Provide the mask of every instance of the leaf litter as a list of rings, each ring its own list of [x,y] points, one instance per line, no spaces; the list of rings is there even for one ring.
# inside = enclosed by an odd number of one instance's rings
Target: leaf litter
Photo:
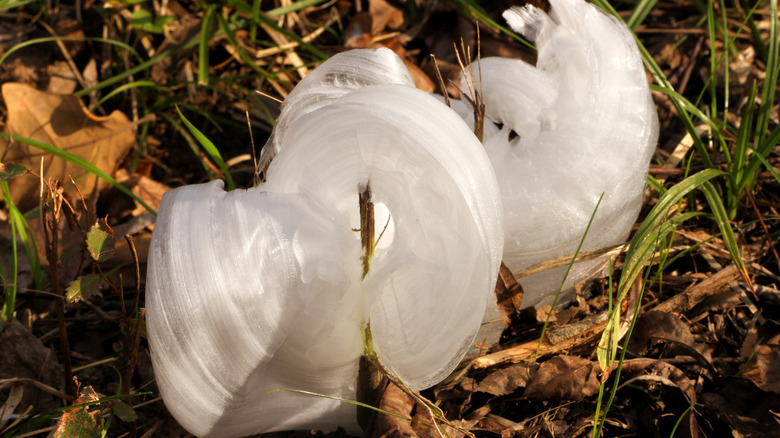
[[[742,218],[734,223],[756,295],[742,282],[715,227],[707,221],[685,223],[670,243],[670,259],[654,258],[645,272],[644,292],[616,382],[616,371],[602,375],[595,355],[604,324],[612,285],[600,277],[575,286],[575,300],[564,308],[521,310],[522,292],[511,274],[502,269],[496,291],[501,310],[500,341],[475,352],[447,381],[423,392],[454,424],[466,427],[474,436],[591,436],[603,383],[604,399],[616,395],[604,423],[603,436],[639,435],[674,436],[780,436],[780,325],[780,262],[772,252],[778,241],[778,184],[766,168],[755,191],[756,210],[745,207]],[[66,188],[83,233],[70,231],[64,220],[58,225],[63,239],[56,258],[76,266],[61,270],[59,283],[79,285],[74,290],[63,287],[60,299],[38,292],[31,278],[22,283],[16,319],[0,333],[0,434],[34,430],[39,426],[12,424],[64,404],[53,394],[64,391],[63,354],[54,302],[67,300],[64,323],[72,341],[68,356],[80,381],[89,382],[72,403],[101,400],[99,394],[118,394],[124,386],[113,367],[130,368],[131,393],[151,391],[137,399],[100,404],[100,408],[71,410],[46,425],[66,437],[70,426],[84,433],[98,433],[108,411],[124,421],[112,423],[110,435],[185,436],[157,397],[137,307],[143,307],[143,277],[136,270],[144,271],[152,222],[136,204],[79,169],[46,154],[42,176],[69,184],[71,177],[79,189]],[[38,63],[16,57],[2,67],[5,132],[41,141],[71,151],[110,174],[155,209],[167,188],[205,180],[202,167],[176,129],[163,123],[150,124],[139,145],[135,113],[143,97],[181,101],[204,112],[197,122],[209,139],[225,138],[227,158],[246,153],[248,137],[225,136],[221,124],[240,119],[246,131],[246,109],[257,126],[269,126],[274,107],[264,109],[229,86],[231,77],[245,77],[253,70],[223,36],[209,39],[209,74],[223,86],[193,87],[187,73],[197,75],[197,46],[186,45],[200,33],[203,14],[192,1],[169,1],[167,11],[143,4],[109,32],[139,32],[135,48],[149,57],[173,51],[148,68],[149,76],[166,89],[159,95],[140,93],[141,100],[124,99],[108,117],[91,115],[73,94],[79,78],[52,45]],[[381,1],[362,9],[339,3],[292,12],[281,21],[283,28],[307,40],[321,23],[347,23],[343,35],[348,47],[389,47],[405,60],[420,88],[438,90],[429,55],[435,54],[445,72],[456,61],[450,50],[455,28],[470,49],[475,47],[474,22],[447,3],[414,15],[410,3]],[[678,91],[695,99],[709,77],[708,42],[687,5],[677,4],[658,9],[637,30],[641,38]],[[421,406],[391,383],[384,382],[378,407],[416,421],[375,415],[370,436],[437,436]],[[40,159],[45,154],[18,142],[6,143],[0,158],[13,201],[26,210],[38,206]],[[734,124],[752,79],[762,80],[762,62],[745,35],[736,40],[735,59],[717,72],[718,84],[724,84],[727,70],[732,103],[725,118]],[[274,53],[256,61],[267,71],[278,71],[282,81],[266,78],[241,85],[283,97],[315,59],[306,51],[293,48],[298,57]],[[114,74],[112,52],[77,42],[65,42],[79,74],[93,83]],[[659,163],[681,150],[683,129],[668,96],[656,92],[662,124]],[[501,34],[481,25],[483,52],[528,57],[529,51]],[[651,175],[661,175],[667,188],[701,167],[691,155],[668,166],[651,166]],[[26,35],[40,36],[28,9],[20,8],[17,21],[3,17],[0,22],[14,44]],[[95,29],[79,20],[73,9],[62,8],[52,27],[96,37]],[[343,49],[331,28],[308,41],[329,52]],[[46,252],[37,219],[28,221],[41,255]],[[252,47],[251,33],[241,29],[235,36],[245,47]],[[172,115],[173,107],[146,106],[147,110]],[[269,433],[269,436],[313,436],[310,432]],[[777,170],[780,160],[776,148],[767,161]],[[123,266],[116,274],[96,275],[95,267],[108,270]],[[114,228],[119,242],[111,246],[106,235]],[[691,196],[686,207],[697,210],[701,200]],[[484,5],[496,18],[504,6]],[[459,92],[446,79],[456,76],[445,73],[446,88],[454,95]],[[615,279],[623,267],[621,256],[615,258]],[[1,233],[9,237],[8,218],[3,216]],[[36,287],[53,291],[50,277]],[[133,246],[120,238],[131,233]],[[450,436],[463,436],[458,430],[448,429]],[[541,333],[549,313],[551,325]],[[37,87],[11,83],[20,80]],[[756,221],[766,219],[766,230]]]

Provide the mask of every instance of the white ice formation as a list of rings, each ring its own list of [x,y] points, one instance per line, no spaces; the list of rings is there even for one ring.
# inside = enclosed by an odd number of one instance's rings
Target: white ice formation
[[[596,249],[624,243],[641,207],[649,162],[658,138],[658,121],[640,54],[632,35],[622,23],[583,0],[552,0],[549,15],[531,6],[506,10],[504,17],[513,29],[535,42],[538,52],[536,66],[515,59],[487,58],[472,66],[478,90],[482,90],[488,122],[485,127],[484,145],[496,172],[505,210],[505,234],[504,261],[514,273],[539,262],[574,253],[600,197],[604,195],[582,249]],[[563,279],[564,267],[520,279],[524,292],[524,306],[535,305],[555,292]],[[593,273],[599,262],[576,263],[565,287]],[[473,117],[462,102],[458,102],[465,122],[473,126]],[[461,86],[466,91],[471,78],[464,74]]]
[[[149,339],[157,382],[167,407],[184,428],[198,436],[234,437],[279,430],[344,428],[357,434],[356,406],[339,401],[276,389],[295,389],[355,400],[359,357],[364,353],[362,329],[370,321],[374,348],[383,364],[414,389],[433,385],[451,372],[473,341],[495,283],[503,246],[502,208],[494,173],[484,149],[458,115],[428,94],[415,89],[401,61],[389,49],[350,52],[334,56],[301,82],[283,107],[273,142],[276,154],[262,186],[225,193],[221,181],[178,188],[163,196],[150,251],[146,301]],[[376,235],[384,229],[367,277],[362,279],[358,194],[369,182],[377,208]]]

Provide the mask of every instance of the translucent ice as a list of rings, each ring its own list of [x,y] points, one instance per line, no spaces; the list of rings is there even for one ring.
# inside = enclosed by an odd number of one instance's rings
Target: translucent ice
[[[228,437],[291,429],[333,429],[340,426],[357,433],[355,406],[335,400],[274,389],[295,389],[355,400],[359,356],[363,354],[362,328],[370,321],[374,349],[385,366],[413,388],[426,388],[450,374],[472,342],[495,283],[503,246],[502,210],[495,175],[482,147],[458,115],[431,96],[408,85],[405,69],[388,75],[385,61],[395,56],[386,50],[349,52],[330,59],[299,85],[307,94],[285,104],[273,142],[280,145],[262,186],[225,193],[221,182],[182,187],[164,195],[151,245],[147,289],[148,334],[157,382],[167,407],[181,424],[194,435]],[[363,280],[358,213],[358,194],[369,182],[377,208],[376,236],[389,224],[377,247],[368,276]],[[355,79],[355,71],[370,79]]]

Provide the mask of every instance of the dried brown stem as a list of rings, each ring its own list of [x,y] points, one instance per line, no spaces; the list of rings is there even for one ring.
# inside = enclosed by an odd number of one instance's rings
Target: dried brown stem
[[[59,225],[62,208],[62,189],[57,182],[47,184],[46,198],[41,200],[41,217],[44,233],[45,250],[51,273],[52,292],[57,295],[62,295],[60,288],[60,281],[58,249],[59,243]],[[75,396],[77,391],[74,387],[71,358],[67,329],[65,322],[64,309],[65,302],[58,299],[55,303],[60,336],[65,385],[65,392],[70,395]],[[51,213],[47,212],[46,206],[51,204]]]

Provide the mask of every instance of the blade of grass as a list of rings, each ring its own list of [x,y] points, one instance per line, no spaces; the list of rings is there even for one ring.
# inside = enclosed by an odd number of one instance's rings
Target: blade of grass
[[[688,113],[678,99],[679,94],[674,93],[674,89],[662,70],[658,65],[638,38],[632,33],[646,67],[653,76],[658,85],[657,89],[667,93],[671,99],[670,99],[686,129],[691,135],[694,142],[694,146],[702,161],[705,167],[709,168],[713,167],[712,161],[703,142],[696,132],[695,126]],[[622,22],[622,18],[607,0],[595,0],[592,2]]]
[[[170,125],[174,127],[183,137],[190,147],[196,157],[197,157],[209,179],[212,180],[216,178],[210,167],[202,156],[197,143],[187,129],[171,116],[164,113],[162,115]]]
[[[550,311],[547,316],[543,326],[536,350],[533,357],[533,362],[535,362],[538,357],[545,335],[548,326],[552,315],[556,307],[558,300],[574,263],[577,258],[584,243],[604,195],[604,193],[602,193],[598,200],[596,205],[587,224],[586,228],[573,256],[567,267],[566,271],[554,297]]]
[[[719,194],[710,181],[702,183],[701,187],[712,211],[714,220],[720,229],[724,243],[731,257],[733,262],[741,274],[746,283],[752,288],[752,284],[740,254],[739,247],[722,201]]]
[[[97,104],[90,109],[90,113],[95,108],[101,105],[113,97],[128,90],[135,88],[143,88],[147,87],[152,88],[159,89],[159,84],[153,81],[147,80],[140,80],[124,84],[114,89],[99,100]]]
[[[746,18],[747,24],[752,34],[754,47],[760,59],[766,62],[768,55],[768,50],[766,45],[762,40],[760,31],[752,15],[748,15]],[[756,1],[755,5],[751,8],[747,0],[734,0],[735,3],[740,2],[743,9],[748,10],[755,9],[761,4],[760,0]]]
[[[716,23],[714,11],[714,1],[711,0],[707,2],[706,14],[710,49],[710,54],[709,58],[710,62],[710,76],[709,80],[710,90],[710,116],[716,119],[718,114],[717,105],[717,88],[716,73],[717,69],[716,44],[717,40],[716,27]],[[724,47],[724,56],[727,53]]]
[[[259,22],[280,33],[289,39],[298,43],[300,47],[304,49],[320,61],[328,60],[328,55],[318,49],[317,48],[301,39],[298,35],[280,26],[267,14],[261,11],[258,16]]]
[[[760,161],[766,168],[770,173],[776,180],[779,184],[780,182],[780,176],[766,159],[759,154],[755,154],[756,159]]]
[[[111,45],[114,45],[128,51],[130,53],[140,62],[142,62],[142,58],[134,48],[122,42],[98,37],[66,37],[43,37],[23,42],[13,46],[0,57],[0,65],[11,55],[17,51],[32,45],[50,42],[63,41],[83,41],[98,42]]]
[[[285,6],[279,7],[265,12],[268,16],[273,17],[280,17],[293,12],[296,12],[308,7],[317,5],[325,2],[327,0],[302,0],[290,4]]]
[[[657,3],[657,0],[640,0],[632,12],[627,21],[626,24],[632,31],[636,31],[637,27],[641,24]]]
[[[630,287],[636,280],[640,273],[657,249],[658,243],[667,235],[675,230],[681,223],[701,214],[694,212],[681,214],[668,219],[668,211],[689,193],[712,179],[725,173],[714,169],[706,169],[689,177],[667,190],[650,212],[631,240],[626,256],[626,261],[618,284],[616,304],[611,312],[608,322],[598,346],[597,354],[600,366],[605,370],[610,369],[614,361],[618,339],[620,320],[620,305],[627,295]]]
[[[0,316],[0,331],[12,321],[14,315],[17,289],[18,271],[18,257],[16,236],[17,232],[16,224],[14,220],[10,221],[11,228],[12,250],[13,251],[12,258],[11,272],[9,281],[4,278],[4,295],[5,299],[3,303],[2,312]],[[17,210],[15,205],[11,199],[9,186],[7,181],[3,181],[0,185],[4,201],[8,207],[10,212]]]
[[[748,151],[750,147],[750,131],[753,126],[753,121],[754,107],[756,92],[756,84],[754,80],[751,86],[747,102],[742,113],[739,129],[737,133],[734,150],[733,159],[728,163],[729,177],[727,204],[728,206],[728,217],[732,219],[736,218],[742,194],[749,182],[744,179],[745,175],[745,171],[749,163],[748,158]]]
[[[780,37],[778,34],[778,0],[770,0],[770,22],[769,43],[766,67],[766,74],[762,94],[761,104],[757,118],[755,135],[755,145],[761,145],[767,133],[772,116],[772,109],[774,105],[774,100],[780,72]]]
[[[211,31],[211,24],[218,7],[218,4],[211,4],[206,10],[201,25],[201,31],[198,40],[199,49],[198,54],[198,85],[209,84],[209,42]]]
[[[84,159],[54,146],[35,140],[6,133],[0,133],[0,137],[7,138],[30,145],[50,154],[70,162],[95,175],[102,179],[132,198],[152,214],[157,215],[156,211],[126,187],[118,182],[108,174]]]
[[[222,14],[217,14],[216,16],[220,28],[225,35],[228,41],[238,54],[241,59],[251,68],[265,78],[271,78],[272,74],[259,67],[255,61],[238,42],[237,38],[229,22],[226,20]]]
[[[536,50],[535,46],[526,40],[510,30],[494,21],[476,1],[472,0],[450,0],[461,13],[469,17],[471,17],[486,25],[490,28],[498,30],[514,39],[524,45],[534,50]]]
[[[188,130],[196,139],[213,160],[223,172],[227,181],[228,191],[231,191],[235,189],[235,185],[229,170],[226,164],[218,150],[212,142],[183,115],[177,105],[176,109],[181,119]]]

